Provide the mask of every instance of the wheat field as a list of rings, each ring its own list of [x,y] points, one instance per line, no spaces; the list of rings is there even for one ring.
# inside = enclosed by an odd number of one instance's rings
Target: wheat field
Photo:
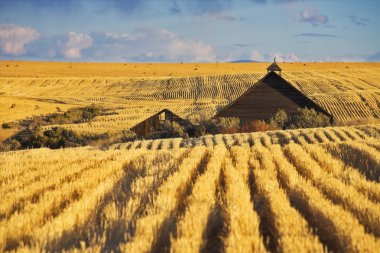
[[[191,76],[237,74],[243,74],[253,72],[263,72],[270,63],[225,63],[221,62],[211,63],[111,63],[103,62],[99,63],[91,62],[49,62],[27,61],[14,61],[0,60],[0,72],[2,77],[25,77],[29,78],[64,77],[160,77],[178,77]],[[281,68],[285,71],[294,71],[339,70],[356,69],[380,68],[380,64],[375,62],[371,63],[362,62],[358,63],[348,62],[341,63],[341,62],[298,62],[286,63],[280,63]]]
[[[283,63],[283,75],[286,79],[333,115],[338,123],[366,122],[362,125],[250,133],[207,135],[198,138],[145,140],[115,144],[104,150],[94,147],[86,147],[52,150],[44,148],[0,153],[0,251],[31,252],[230,252],[376,252],[380,247],[380,125],[375,124],[380,117],[380,63]],[[161,109],[167,108],[185,118],[193,120],[210,117],[253,85],[265,75],[266,63],[238,64],[151,64],[61,63],[0,61],[0,124],[95,104],[108,109],[113,113],[97,117],[86,123],[59,125],[80,132],[92,133],[121,131],[129,128]],[[12,135],[16,129],[0,129],[0,140]]]
[[[131,142],[116,144],[112,145],[109,149],[125,149],[129,150],[142,149],[153,150],[183,148],[183,147],[188,148],[199,146],[213,147],[219,145],[223,145],[229,148],[236,146],[270,145],[275,144],[282,146],[293,143],[302,144],[320,144],[335,143],[349,141],[361,141],[369,139],[376,139],[380,138],[380,125],[358,125],[360,126],[342,127],[336,127],[314,128],[290,130],[245,133],[206,135],[198,138],[190,138],[186,139],[178,138],[168,139],[138,140]]]
[[[116,145],[107,150],[85,147],[56,150],[38,149],[0,153],[0,251],[35,252],[52,251],[181,252],[326,252],[376,252],[380,247],[380,147],[379,143],[380,129],[378,125],[362,126],[299,130],[206,137],[199,139],[181,140],[177,139],[157,140],[150,143],[138,142]]]
[[[192,121],[213,116],[220,109],[235,99],[264,76],[267,63],[234,64],[230,63],[200,64],[147,64],[75,63],[57,63],[0,61],[0,124],[29,117],[67,110],[74,107],[80,107],[96,104],[112,110],[115,114],[97,117],[90,123],[62,125],[63,127],[80,132],[101,132],[118,131],[129,128],[162,109],[167,108],[179,115]],[[353,122],[370,123],[380,122],[380,64],[376,63],[283,63],[283,77],[334,116],[334,120],[340,124],[348,124]],[[169,72],[176,73],[171,76]]]

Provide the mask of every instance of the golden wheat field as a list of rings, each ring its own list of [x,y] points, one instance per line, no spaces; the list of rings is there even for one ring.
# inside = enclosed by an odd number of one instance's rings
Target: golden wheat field
[[[37,252],[45,251],[132,252],[325,252],[376,252],[380,247],[380,147],[379,142],[380,128],[377,124],[367,126],[324,128],[258,133],[212,136],[186,140],[172,139],[128,143],[114,146],[107,150],[85,147],[56,150],[38,149],[0,153],[0,251]]]
[[[171,110],[182,117],[196,122],[198,118],[211,117],[220,109],[243,93],[265,75],[267,63],[253,63],[167,64],[60,63],[40,62],[0,61],[0,123],[66,110],[70,108],[96,104],[113,110],[114,114],[95,118],[91,123],[71,124],[62,126],[79,132],[101,132],[118,131],[129,128],[162,109],[166,108]],[[372,123],[380,120],[380,63],[282,63],[283,76],[302,92],[334,116],[335,121],[342,124],[354,122]]]
[[[154,139],[115,144],[105,149],[86,147],[52,150],[44,148],[0,153],[0,251],[33,252],[67,251],[72,252],[336,252],[377,252],[380,246],[380,125],[376,125],[380,117],[380,63],[283,63],[283,77],[331,114],[338,124],[367,123],[362,125],[248,133],[208,135],[197,138]],[[0,61],[0,124],[95,104],[108,109],[113,113],[97,117],[86,123],[59,125],[80,132],[98,133],[123,131],[162,109],[167,108],[181,116],[195,122],[201,118],[210,117],[253,85],[265,75],[267,63],[231,64],[224,63],[202,64],[159,64],[63,63]],[[15,133],[16,129],[0,129],[0,141]]]

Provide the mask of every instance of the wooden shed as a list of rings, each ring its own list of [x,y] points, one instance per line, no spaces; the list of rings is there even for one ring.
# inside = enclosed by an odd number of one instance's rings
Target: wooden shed
[[[182,126],[186,128],[193,126],[190,122],[182,118],[171,111],[167,109],[163,109],[146,119],[132,127],[131,130],[135,132],[137,136],[142,137],[146,137],[150,135],[152,133],[161,131],[162,123],[166,121],[172,122],[176,122]]]
[[[289,82],[275,72],[281,70],[276,63],[275,68],[268,69],[269,71],[264,77],[239,97],[221,110],[221,111],[217,113],[215,117],[238,117],[241,121],[264,120],[268,120],[275,115],[278,110],[282,109],[289,113],[295,112],[299,108],[312,108],[319,112],[331,117],[331,115],[317,104],[296,88]]]

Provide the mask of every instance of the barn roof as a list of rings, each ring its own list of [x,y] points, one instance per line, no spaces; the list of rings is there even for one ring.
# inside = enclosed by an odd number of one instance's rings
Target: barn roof
[[[305,94],[297,88],[291,83],[275,72],[270,71],[261,79],[249,88],[242,94],[223,108],[222,110],[217,113],[214,117],[223,117],[219,115],[221,115],[235,104],[242,98],[249,93],[253,92],[255,88],[267,78],[272,75],[274,75],[278,78],[279,78],[283,81],[297,93],[302,96],[306,100],[315,107],[317,108],[326,115],[332,118],[333,116],[318,104],[311,99]]]

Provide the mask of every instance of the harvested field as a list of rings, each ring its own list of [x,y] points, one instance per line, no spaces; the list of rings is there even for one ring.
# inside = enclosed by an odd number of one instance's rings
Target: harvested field
[[[190,64],[142,64],[137,66],[142,67],[161,69],[156,75],[148,74],[133,74],[134,72],[120,72],[123,65],[104,64],[100,71],[101,64],[72,63],[72,69],[78,68],[78,72],[64,71],[68,63],[39,63],[19,62],[19,68],[25,66],[36,69],[36,76],[30,76],[28,71],[13,73],[13,64],[3,61],[0,80],[0,103],[5,106],[0,106],[0,123],[14,120],[18,120],[31,115],[41,115],[57,111],[57,107],[64,111],[72,107],[86,106],[96,104],[112,109],[116,114],[103,117],[98,117],[94,119],[91,125],[87,123],[66,125],[64,127],[83,132],[106,132],[112,130],[128,129],[156,112],[166,108],[183,117],[196,120],[202,117],[210,117],[227,104],[235,99],[265,75],[265,64],[201,64],[205,72],[195,74],[191,71]],[[367,123],[378,122],[380,117],[380,85],[379,64],[375,63],[368,64],[342,63],[331,64],[327,63],[287,64],[281,64],[284,70],[283,76],[302,92],[334,116],[335,120],[343,124],[348,123]],[[177,77],[166,75],[168,65],[179,70]],[[84,66],[90,66],[88,70],[94,72],[86,72]],[[219,73],[219,65],[226,66]],[[11,66],[5,68],[3,64]],[[52,68],[56,65],[57,69]]]
[[[169,139],[155,143],[138,142],[115,145],[112,149],[102,151],[92,148],[75,148],[58,150],[40,149],[0,153],[0,184],[2,204],[0,210],[0,251],[55,251],[68,250],[146,252],[246,251],[265,252],[322,252],[326,250],[336,252],[375,252],[380,246],[380,195],[379,172],[380,165],[379,134],[379,125],[328,128],[205,137],[199,140],[191,140],[192,145],[186,147],[181,139]]]

